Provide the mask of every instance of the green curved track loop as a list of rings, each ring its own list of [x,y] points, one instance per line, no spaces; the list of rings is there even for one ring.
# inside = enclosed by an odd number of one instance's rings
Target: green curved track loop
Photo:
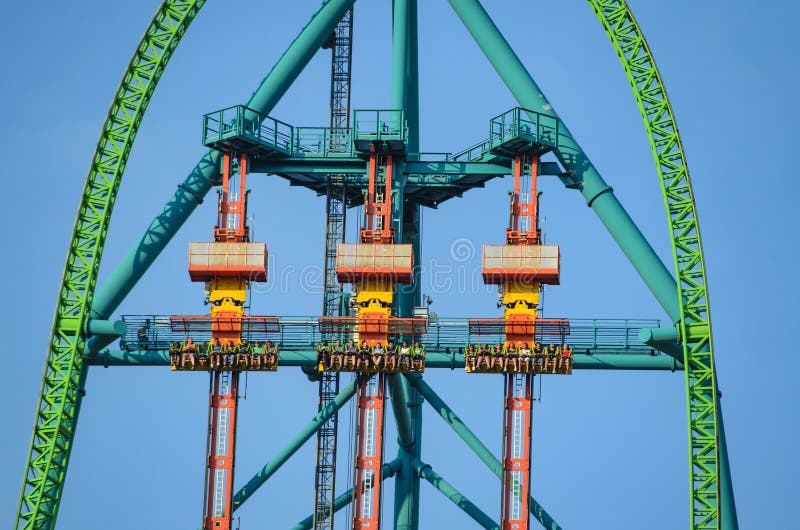
[[[52,529],[55,524],[81,401],[86,373],[83,355],[86,328],[89,317],[98,271],[113,207],[133,142],[156,85],[180,40],[205,0],[165,0],[157,11],[135,51],[113,100],[95,152],[81,199],[60,289],[23,484],[15,525],[16,529]]]
[[[670,230],[681,312],[679,330],[683,347],[687,389],[689,432],[691,496],[691,529],[721,529],[720,509],[719,450],[718,444],[716,386],[709,305],[702,247],[696,209],[685,156],[676,123],[664,85],[646,41],[625,0],[588,0],[610,39],[629,79],[646,127],[662,187]]]

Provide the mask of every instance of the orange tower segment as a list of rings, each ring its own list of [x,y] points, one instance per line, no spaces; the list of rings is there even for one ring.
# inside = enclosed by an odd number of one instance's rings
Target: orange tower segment
[[[362,348],[386,347],[391,333],[402,333],[406,327],[413,333],[419,326],[411,319],[399,319],[391,315],[395,287],[399,283],[412,283],[413,255],[412,245],[395,244],[395,232],[392,226],[392,193],[393,155],[373,152],[368,154],[368,186],[365,198],[363,227],[360,232],[360,242],[353,244],[339,243],[337,250],[336,272],[339,282],[353,284],[356,292],[356,316],[354,325],[350,325],[354,338]],[[357,440],[354,470],[355,483],[353,499],[353,529],[379,530],[380,524],[381,488],[381,475],[384,421],[385,381],[387,366],[368,368],[362,366],[361,372],[379,372],[370,377],[367,373],[359,373]],[[353,318],[340,318],[343,328]],[[327,318],[324,325],[329,327],[336,319]]]
[[[265,282],[267,277],[267,245],[249,241],[250,232],[247,223],[247,193],[246,182],[248,159],[246,154],[225,151],[222,158],[222,183],[218,204],[218,213],[213,242],[190,242],[189,273],[192,281],[206,283],[208,294],[206,303],[210,304],[210,328],[212,342],[207,346],[206,361],[211,372],[211,387],[203,525],[203,530],[230,530],[231,526],[238,400],[238,383],[241,367],[237,365],[234,352],[241,353],[243,325],[248,318],[244,315],[249,282]],[[238,174],[232,175],[233,163],[238,159]]]

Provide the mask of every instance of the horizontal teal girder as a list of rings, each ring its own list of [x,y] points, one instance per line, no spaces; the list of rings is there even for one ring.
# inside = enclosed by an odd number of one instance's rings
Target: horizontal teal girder
[[[603,354],[574,354],[574,368],[580,370],[682,370],[682,366],[673,358],[665,354],[601,353]],[[90,366],[160,366],[167,367],[169,363],[169,354],[167,350],[149,351],[104,350],[87,359]],[[312,367],[316,365],[316,352],[308,350],[281,350],[279,356],[279,367]],[[428,352],[426,356],[426,368],[464,369],[464,358],[462,354],[449,354]],[[484,374],[473,374],[475,378]]]
[[[684,356],[683,348],[678,339],[678,329],[673,327],[644,328],[639,331],[638,337],[641,342],[670,355],[683,364]]]
[[[87,326],[87,330],[89,334],[96,335],[112,336],[117,338],[125,334],[127,330],[127,326],[123,320],[106,320],[90,319]]]
[[[332,158],[330,159],[279,159],[253,160],[249,168],[250,173],[261,174],[286,174],[290,175],[298,174],[307,175],[309,179],[319,179],[323,181],[326,174],[334,173],[366,175],[367,169],[367,164],[366,160],[359,158],[348,159]],[[481,162],[474,162],[430,161],[421,160],[400,162],[393,168],[399,172],[409,176],[408,185],[424,185],[427,179],[421,178],[415,181],[412,177],[439,176],[448,177],[452,180],[465,176],[478,175],[505,176],[511,173],[510,163],[504,164]],[[362,184],[366,187],[367,183],[365,179]],[[552,166],[544,166],[548,169],[552,170]]]

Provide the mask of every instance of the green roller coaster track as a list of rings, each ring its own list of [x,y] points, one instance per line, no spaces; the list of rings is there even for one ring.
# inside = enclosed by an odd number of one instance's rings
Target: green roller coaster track
[[[88,367],[84,362],[85,332],[88,322],[99,267],[114,204],[128,158],[141,122],[156,86],[180,40],[205,0],[166,0],[159,8],[136,49],[113,100],[94,155],[81,199],[60,289],[37,410],[15,527],[19,529],[48,529],[54,526],[58,512]]]
[[[156,86],[174,50],[205,0],[164,0],[142,38],[123,77],[102,130],[81,199],[58,299],[15,527],[17,529],[52,529],[55,525],[88,368],[84,360],[88,325],[99,266],[116,195],[135,136]],[[683,346],[688,406],[692,529],[720,529],[720,465],[717,400],[709,308],[701,242],[694,201],[686,161],[673,113],[660,75],[644,37],[624,0],[588,0],[615,48],[631,84],[649,136],[662,188],[670,229],[680,305],[679,339]]]
[[[678,129],[665,88],[648,45],[630,9],[623,0],[588,0],[610,39],[628,77],[646,127],[662,189],[670,231],[681,313],[679,329],[684,355],[688,411],[691,495],[691,524],[693,529],[716,529],[722,527],[719,512],[720,492],[716,386],[708,295],[701,238],[687,164]]]

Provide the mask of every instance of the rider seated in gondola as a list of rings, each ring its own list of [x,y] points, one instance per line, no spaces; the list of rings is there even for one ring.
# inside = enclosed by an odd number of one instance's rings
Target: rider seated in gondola
[[[557,365],[558,358],[557,354],[558,352],[555,344],[551,343],[548,347],[546,352],[547,356],[546,363],[546,368],[548,364],[552,373],[555,373]]]
[[[363,363],[367,361],[371,354],[371,349],[366,340],[364,338],[361,342],[355,355],[350,358],[346,359],[347,364],[347,368],[354,371],[359,371]]]
[[[178,342],[172,342],[169,346],[169,350],[170,364],[172,369],[176,370],[180,361],[181,352],[180,343]]]
[[[418,342],[416,342],[412,350],[412,359],[413,371],[420,372],[424,371],[425,357],[425,347]]]
[[[317,346],[317,361],[318,371],[323,371],[330,366],[330,362],[331,356],[330,349],[326,340],[324,340]]]
[[[274,345],[269,339],[265,343],[264,347],[266,350],[266,368],[272,370],[276,369],[278,363],[279,353],[279,344],[275,343]]]
[[[186,341],[181,346],[181,368],[185,370],[187,362],[189,364],[191,369],[195,369],[195,362],[196,346],[193,341],[192,337],[188,337]]]
[[[518,373],[519,369],[519,355],[516,346],[515,342],[509,342],[506,350],[506,354],[504,358],[503,369],[504,373],[509,371],[509,363],[511,366],[511,373]]]
[[[531,372],[531,357],[532,353],[528,342],[524,342],[518,351],[520,368],[520,372],[526,374]]]
[[[337,339],[331,348],[329,353],[332,355],[339,355],[343,354],[344,350],[344,346],[341,340]]]
[[[545,362],[545,358],[542,346],[540,342],[536,342],[534,345],[533,353],[534,371],[541,374],[544,370]]]
[[[236,346],[230,338],[223,344],[222,359],[222,364],[223,368],[232,368],[235,360]]]
[[[386,343],[386,351],[385,356],[383,360],[383,366],[385,371],[390,372],[397,372],[397,351],[398,349],[394,342],[390,341]]]
[[[403,341],[402,345],[398,348],[397,353],[397,370],[401,372],[409,372],[412,368],[412,358],[411,349],[408,345],[407,341]]]
[[[209,344],[208,348],[209,364],[211,369],[214,370],[219,369],[221,365],[221,358],[223,347],[218,337],[214,337]]]
[[[478,352],[477,352],[474,344],[469,344],[464,350],[465,364],[468,372],[473,372],[476,368],[478,360]]]
[[[247,339],[243,338],[238,346],[236,361],[237,366],[241,368],[247,368],[248,366],[252,351],[252,346]]]
[[[568,344],[563,344],[560,349],[559,364],[559,370],[569,371],[573,358],[573,352],[570,348]]]
[[[196,346],[197,353],[197,357],[198,363],[200,367],[208,367],[209,363],[209,357],[208,353],[209,343],[203,343]]]
[[[367,355],[362,358],[362,364],[359,370],[368,371],[372,369],[378,371],[385,366],[386,356],[387,352],[383,347],[382,342],[377,342],[373,348],[370,355]]]
[[[504,363],[505,346],[501,343],[498,343],[495,347],[489,368],[489,370],[494,371],[502,371]]]
[[[491,358],[492,348],[488,344],[484,343],[479,346],[477,353],[475,365],[474,369],[481,371],[481,366],[485,366],[487,370],[488,368]]]

